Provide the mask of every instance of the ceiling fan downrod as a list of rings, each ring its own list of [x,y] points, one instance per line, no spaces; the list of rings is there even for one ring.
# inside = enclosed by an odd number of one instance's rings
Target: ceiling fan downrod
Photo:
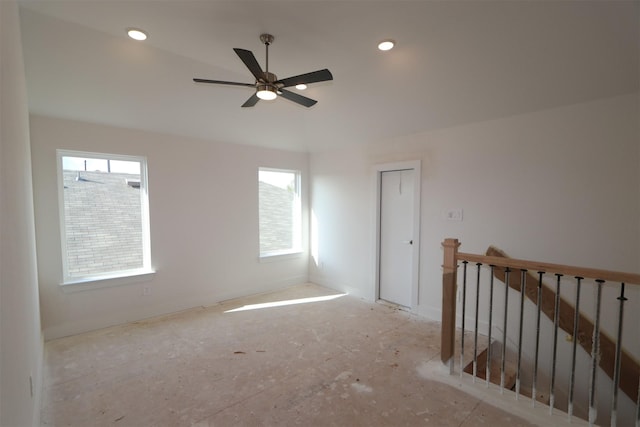
[[[260,39],[263,44],[265,44],[266,52],[266,68],[265,73],[268,77],[269,69],[269,46],[274,40],[274,36],[273,36],[269,34],[262,34],[261,36],[260,34]]]

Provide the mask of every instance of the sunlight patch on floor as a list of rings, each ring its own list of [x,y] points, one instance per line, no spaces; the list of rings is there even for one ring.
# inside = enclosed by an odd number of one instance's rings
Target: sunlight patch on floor
[[[292,305],[326,301],[332,300],[348,295],[345,293],[341,293],[343,294],[338,294],[314,297],[303,298],[297,299],[278,301],[263,303],[246,305],[233,309],[225,311],[224,313],[228,313],[252,310],[285,306]]]

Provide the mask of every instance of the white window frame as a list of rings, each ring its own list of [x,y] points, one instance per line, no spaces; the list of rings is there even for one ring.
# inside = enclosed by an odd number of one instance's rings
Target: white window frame
[[[288,173],[295,173],[295,193],[293,219],[293,224],[292,228],[293,234],[293,245],[291,248],[279,250],[262,252],[260,245],[261,236],[259,229],[258,240],[259,259],[263,262],[266,262],[275,260],[291,258],[293,256],[298,256],[303,253],[302,244],[302,188],[301,171],[294,169],[284,169],[264,167],[258,167],[258,186],[259,184],[259,175],[260,171]],[[258,217],[260,217],[260,205],[258,202]]]
[[[155,272],[152,267],[151,262],[150,227],[149,213],[148,190],[147,159],[143,156],[113,154],[57,149],[56,153],[58,190],[58,200],[62,266],[63,274],[61,286],[75,285],[73,290],[80,290],[136,283],[149,280]],[[99,273],[82,276],[69,276],[68,269],[66,227],[64,195],[63,157],[74,157],[109,160],[115,160],[135,162],[140,163],[140,181],[142,244],[143,266],[139,268]]]

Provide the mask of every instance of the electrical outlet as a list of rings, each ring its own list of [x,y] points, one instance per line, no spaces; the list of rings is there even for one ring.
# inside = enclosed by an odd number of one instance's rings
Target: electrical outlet
[[[143,286],[142,293],[143,296],[147,296],[151,295],[151,287],[149,286]]]

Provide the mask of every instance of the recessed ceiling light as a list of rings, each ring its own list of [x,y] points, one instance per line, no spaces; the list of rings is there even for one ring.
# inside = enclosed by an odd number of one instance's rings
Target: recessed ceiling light
[[[384,40],[378,44],[378,49],[382,51],[386,51],[390,50],[394,47],[395,43],[393,40]]]
[[[147,34],[143,31],[139,29],[134,28],[130,28],[126,30],[129,37],[135,40],[142,41],[147,39]]]
[[[294,87],[299,90],[303,90],[307,89],[307,85],[305,84],[299,84]]]

